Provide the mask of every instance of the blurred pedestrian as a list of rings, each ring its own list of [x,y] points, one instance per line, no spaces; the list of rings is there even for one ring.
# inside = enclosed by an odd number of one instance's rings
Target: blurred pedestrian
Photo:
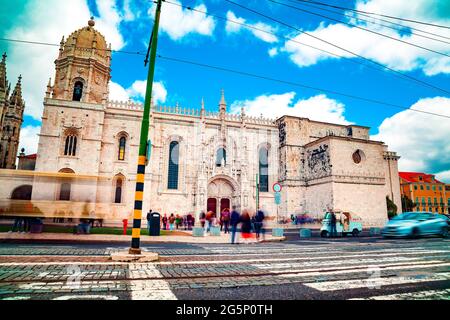
[[[237,227],[240,221],[240,215],[236,208],[236,206],[233,206],[233,209],[230,216],[231,234],[231,244],[234,244],[236,239]]]
[[[249,243],[252,236],[251,234],[252,228],[252,223],[249,211],[246,209],[244,209],[242,213],[240,221],[241,223],[241,233],[243,240],[244,238],[244,243],[246,242]]]
[[[212,211],[208,211],[206,215],[206,231],[207,233],[210,232],[211,225],[211,221],[213,217],[213,213]]]
[[[334,212],[331,212],[331,218],[330,222],[331,224],[330,237],[335,237],[337,236],[337,232],[336,225],[337,221],[336,216]]]
[[[169,227],[170,231],[173,231],[175,226],[174,227],[175,221],[175,217],[173,213],[172,213],[169,218],[168,221],[169,219]]]
[[[228,208],[224,210],[222,214],[222,225],[224,229],[224,233],[226,234],[230,232],[229,230],[230,218],[230,212]],[[222,231],[222,228],[221,229]]]
[[[264,234],[263,225],[265,217],[263,210],[262,211],[261,209],[257,211],[255,218],[254,227],[255,225],[256,240],[259,241],[261,232],[263,233],[263,237],[265,236]]]
[[[201,211],[200,216],[199,220],[200,218],[201,227],[204,228],[205,228],[206,216],[206,215],[204,211]]]
[[[182,219],[180,215],[178,214],[177,213],[175,220],[176,229],[178,230],[179,228],[182,224]]]
[[[162,219],[163,230],[167,230],[168,229],[167,226],[168,221],[167,214],[164,214],[164,217]]]
[[[193,222],[193,215],[190,213],[189,213],[186,218],[187,222],[187,224],[188,230],[192,230]]]
[[[23,232],[23,228],[24,220],[22,217],[16,217],[12,228],[11,232]]]

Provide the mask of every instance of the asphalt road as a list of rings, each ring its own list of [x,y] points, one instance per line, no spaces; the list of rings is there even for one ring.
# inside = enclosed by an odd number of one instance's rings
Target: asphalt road
[[[316,299],[450,299],[450,240],[437,238],[411,240],[405,239],[387,240],[377,237],[325,239],[317,238],[301,240],[294,236],[292,240],[280,243],[225,245],[157,244],[144,246],[143,250],[158,252],[161,260],[156,263],[137,264],[117,263],[108,260],[111,252],[128,248],[123,245],[94,244],[86,245],[4,244],[0,244],[0,299],[132,299],[169,300],[182,299],[197,300]]]

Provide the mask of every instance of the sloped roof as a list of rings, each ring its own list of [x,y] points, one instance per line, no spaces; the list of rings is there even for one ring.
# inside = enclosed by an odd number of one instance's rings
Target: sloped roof
[[[404,180],[408,182],[416,182],[421,183],[419,182],[426,183],[432,183],[445,184],[435,178],[435,175],[423,173],[421,172],[399,172],[399,176]],[[422,179],[421,181],[419,177],[423,178]]]

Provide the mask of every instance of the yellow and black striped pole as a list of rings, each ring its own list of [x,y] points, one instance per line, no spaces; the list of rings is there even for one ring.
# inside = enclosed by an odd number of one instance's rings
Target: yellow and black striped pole
[[[140,243],[142,214],[143,206],[144,185],[147,154],[147,149],[152,146],[147,146],[148,142],[149,120],[150,111],[154,76],[157,47],[159,25],[161,9],[161,0],[158,0],[157,5],[155,19],[150,47],[150,64],[148,74],[143,118],[141,128],[139,153],[136,182],[135,200],[134,209],[132,240],[131,247],[129,251],[130,254],[141,254]]]

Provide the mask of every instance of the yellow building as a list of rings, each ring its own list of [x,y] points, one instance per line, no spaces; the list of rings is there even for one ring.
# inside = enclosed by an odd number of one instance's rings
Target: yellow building
[[[449,213],[450,207],[450,185],[447,185],[436,179],[434,175],[417,172],[399,172],[403,211],[422,211],[438,213]],[[412,201],[415,205],[412,209],[406,198]]]

